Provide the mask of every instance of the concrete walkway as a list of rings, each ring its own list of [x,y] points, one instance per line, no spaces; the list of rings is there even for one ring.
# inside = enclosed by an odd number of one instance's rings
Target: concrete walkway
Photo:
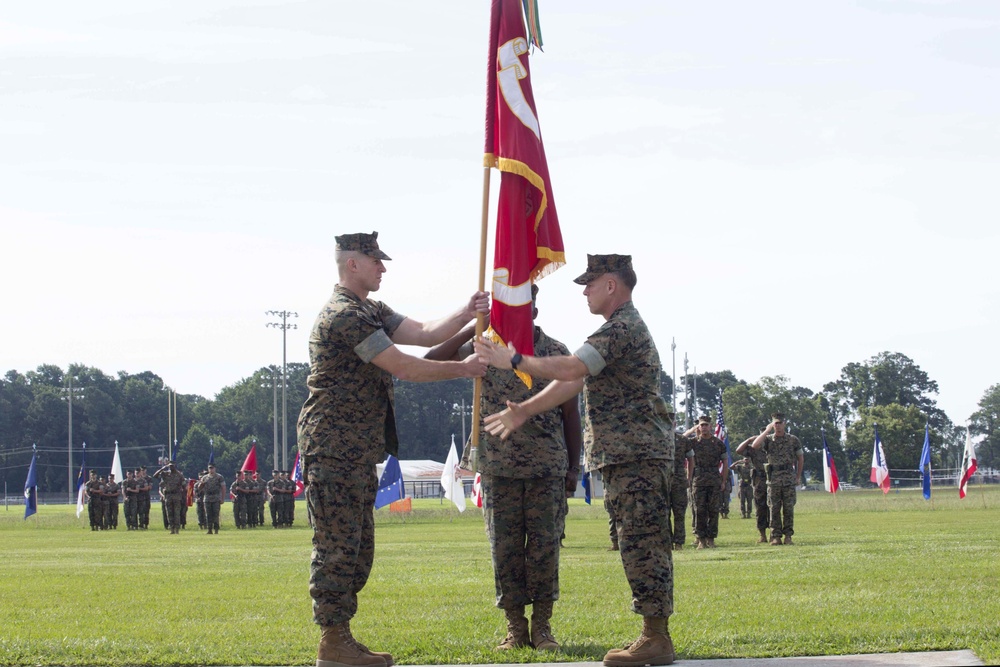
[[[691,667],[940,667],[966,667],[981,666],[985,664],[970,650],[923,652],[880,654],[770,658],[679,660],[673,664]],[[555,667],[603,667],[601,662],[561,662],[559,663],[526,663],[533,667],[548,665]],[[477,665],[475,666],[452,666],[455,667],[511,667],[507,665]]]

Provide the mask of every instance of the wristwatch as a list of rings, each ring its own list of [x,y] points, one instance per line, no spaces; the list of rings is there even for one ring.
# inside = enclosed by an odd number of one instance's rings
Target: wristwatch
[[[518,365],[522,362],[523,358],[523,354],[516,352],[511,358],[510,362],[513,370],[517,370]]]

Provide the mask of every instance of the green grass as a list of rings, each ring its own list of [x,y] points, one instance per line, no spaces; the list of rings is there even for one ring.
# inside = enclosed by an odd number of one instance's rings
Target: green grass
[[[976,489],[961,503],[954,488],[936,489],[933,506],[913,491],[883,496],[879,492],[798,493],[795,547],[757,546],[754,520],[722,520],[717,550],[685,550],[675,555],[676,607],[670,628],[680,658],[751,657],[971,649],[989,665],[1000,661],[1000,489]],[[319,631],[312,625],[307,583],[311,531],[303,524],[287,530],[236,531],[226,504],[222,533],[212,537],[190,529],[175,537],[162,530],[91,532],[69,506],[47,506],[25,522],[22,507],[0,508],[0,665],[312,665]],[[420,500],[406,519],[377,511],[377,561],[351,629],[371,647],[392,652],[400,664],[599,661],[608,648],[625,644],[637,635],[640,619],[629,611],[630,594],[616,553],[607,551],[607,523],[603,508],[572,501],[561,565],[561,598],[554,609],[553,628],[565,651],[552,657],[525,649],[503,654],[491,650],[503,636],[503,616],[495,607],[491,563],[480,511],[457,512],[435,500]]]

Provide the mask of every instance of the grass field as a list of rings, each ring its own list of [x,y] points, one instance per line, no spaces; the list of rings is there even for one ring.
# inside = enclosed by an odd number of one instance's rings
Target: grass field
[[[679,658],[750,657],[970,649],[990,665],[1000,661],[1000,489],[975,489],[961,502],[954,487],[935,490],[933,506],[914,491],[888,494],[860,491],[837,495],[800,491],[796,514],[796,547],[757,546],[754,520],[721,520],[719,549],[675,553],[676,608],[670,627]],[[301,519],[293,529],[236,531],[227,503],[222,533],[212,537],[190,528],[177,537],[159,530],[91,532],[70,506],[47,506],[25,522],[22,507],[0,508],[0,665],[312,665],[319,631],[312,624],[307,585],[311,532]],[[629,611],[630,594],[616,553],[609,551],[604,508],[572,501],[561,565],[561,598],[554,609],[553,630],[565,651],[540,656],[528,648],[505,654],[491,650],[503,636],[503,615],[495,607],[491,563],[480,511],[471,509],[462,515],[435,500],[420,500],[405,519],[377,511],[377,561],[351,629],[372,648],[391,651],[399,663],[422,664],[600,660],[608,648],[623,645],[637,635],[641,620]]]

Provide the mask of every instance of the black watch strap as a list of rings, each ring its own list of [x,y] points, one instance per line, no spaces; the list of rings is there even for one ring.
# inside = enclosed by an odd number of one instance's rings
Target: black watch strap
[[[523,355],[517,351],[511,358],[511,366],[513,370],[517,370],[518,365],[523,361]]]

